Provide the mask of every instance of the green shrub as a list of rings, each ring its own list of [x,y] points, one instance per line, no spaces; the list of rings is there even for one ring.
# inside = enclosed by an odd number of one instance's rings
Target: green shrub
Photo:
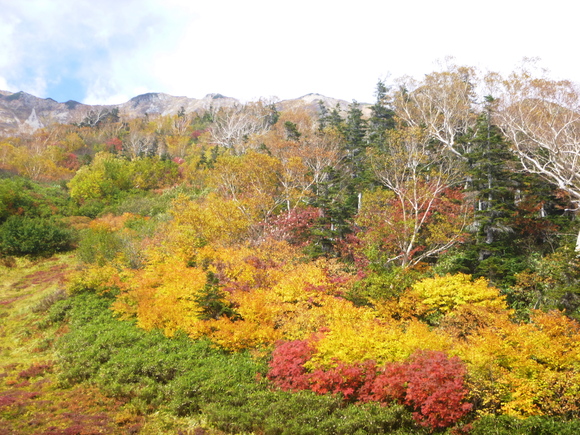
[[[0,179],[0,224],[11,216],[41,217],[46,218],[55,215],[69,215],[71,202],[66,192],[61,187],[40,184],[21,178],[16,177],[12,178]]]
[[[171,199],[163,195],[155,194],[148,192],[139,192],[129,196],[103,210],[103,214],[110,213],[117,215],[121,215],[124,213],[129,213],[142,216],[154,217],[167,211],[171,203]]]
[[[177,164],[171,161],[163,160],[156,157],[144,157],[134,160],[127,160],[105,152],[97,154],[91,164],[80,168],[68,184],[71,196],[79,205],[95,200],[101,200],[108,205],[119,202],[130,192],[140,190],[148,190],[173,185],[179,180],[180,176]]]
[[[66,251],[72,249],[74,240],[73,234],[71,230],[65,228],[60,224],[51,219],[41,218],[33,218],[11,215],[0,227],[0,254],[8,256],[30,256],[34,257],[43,256],[50,256],[57,252]]]
[[[79,205],[75,212],[75,215],[84,216],[92,218],[95,218],[102,213],[106,209],[106,204],[103,200],[99,199],[90,199],[83,203],[84,204]]]
[[[357,305],[370,305],[374,301],[386,300],[397,296],[410,287],[416,282],[430,275],[420,270],[410,269],[405,269],[398,267],[394,267],[384,270],[370,271],[366,277],[355,283],[355,284],[345,297]]]
[[[373,434],[427,434],[428,431],[417,427],[412,418],[412,414],[400,405],[383,406],[376,404],[355,404],[345,405],[339,395],[318,395],[309,391],[302,391],[294,393],[266,390],[262,389],[251,394],[234,406],[230,403],[214,401],[207,404],[203,409],[204,415],[219,429],[230,433],[251,432],[280,435]]]
[[[80,261],[87,264],[96,264],[101,267],[109,264],[114,260],[121,261],[125,266],[136,269],[143,266],[145,257],[142,247],[143,240],[154,235],[157,225],[156,219],[150,219],[139,216],[132,216],[124,222],[123,228],[119,229],[108,228],[104,226],[89,228],[85,229],[80,232],[80,240],[78,244],[77,255]],[[106,215],[103,219],[109,218]]]
[[[499,416],[487,416],[480,419],[472,424],[472,431],[468,432],[472,435],[486,435],[490,434],[499,435],[574,435],[580,433],[580,420],[563,420],[545,416],[536,416],[525,419],[519,419],[504,415]]]
[[[117,233],[104,229],[87,229],[81,232],[81,236],[78,248],[76,252],[78,257],[83,263],[92,264],[103,266],[112,260],[122,251],[123,245],[122,241]]]
[[[72,303],[70,299],[62,299],[57,301],[51,305],[47,312],[47,319],[49,323],[54,324],[64,321],[69,311],[72,307]]]

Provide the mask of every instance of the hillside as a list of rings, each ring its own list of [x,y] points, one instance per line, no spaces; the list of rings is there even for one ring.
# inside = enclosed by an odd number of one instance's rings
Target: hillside
[[[355,104],[334,108],[335,101],[314,93],[275,105],[265,100],[243,104],[219,95],[207,96],[204,104],[224,104],[217,110],[192,110],[197,102],[161,94],[145,94],[113,109],[90,108],[81,122],[59,123],[0,140],[0,411],[0,432],[49,435],[82,433],[347,435],[354,434],[545,434],[574,435],[580,432],[580,265],[577,210],[580,203],[580,116],[575,89],[569,82],[538,80],[528,74],[494,78],[498,94],[478,100],[479,77],[460,66],[390,90],[379,82],[376,102],[367,111]],[[1,94],[19,108],[38,103],[31,95]],[[38,105],[57,111],[61,104],[45,99]],[[30,128],[41,121],[33,107]]]
[[[120,116],[127,118],[136,118],[146,115],[176,115],[182,108],[187,112],[195,112],[242,104],[239,100],[219,94],[209,94],[200,99],[178,96],[174,96],[162,93],[149,93],[137,96],[124,103],[116,105],[87,105],[75,101],[57,102],[49,98],[43,99],[24,92],[13,93],[6,91],[0,91],[0,134],[16,134],[25,132],[29,133],[53,123],[80,123],[88,116],[95,116],[118,109]],[[327,97],[317,94],[309,94],[300,98],[275,102],[276,106],[281,110],[299,107],[307,107],[317,110],[319,101],[323,101],[328,107],[334,108],[338,104],[345,112],[349,103],[345,101]]]

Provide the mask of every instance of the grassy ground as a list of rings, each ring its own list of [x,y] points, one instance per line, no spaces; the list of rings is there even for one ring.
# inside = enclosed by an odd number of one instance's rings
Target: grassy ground
[[[46,313],[54,302],[67,297],[65,289],[67,276],[74,268],[76,261],[73,255],[61,255],[35,261],[20,259],[0,262],[0,435],[19,434],[73,435],[78,434],[189,434],[202,435],[216,432],[202,429],[195,420],[179,418],[159,412],[146,416],[141,415],[127,404],[103,395],[93,386],[84,384],[64,389],[58,383],[58,366],[53,344],[58,337],[66,332],[67,325],[51,323]]]

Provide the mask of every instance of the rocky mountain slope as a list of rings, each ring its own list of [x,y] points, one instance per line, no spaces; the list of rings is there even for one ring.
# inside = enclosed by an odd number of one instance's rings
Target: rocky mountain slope
[[[178,113],[182,108],[187,112],[201,111],[213,108],[226,107],[241,104],[239,100],[219,94],[208,94],[204,98],[198,99],[180,96],[174,96],[162,93],[149,93],[137,96],[126,102],[118,105],[87,105],[72,100],[62,103],[49,98],[43,99],[21,91],[14,93],[0,90],[0,134],[9,135],[30,132],[54,123],[68,123],[81,122],[90,115],[95,116],[117,108],[121,117],[138,117],[147,115],[172,115]],[[323,101],[327,107],[333,108],[338,104],[343,111],[347,110],[349,102],[328,97],[318,94],[309,94],[299,98],[275,102],[279,110],[288,110],[299,107],[307,107],[318,110],[319,101]],[[363,109],[368,111],[368,105],[361,105]]]

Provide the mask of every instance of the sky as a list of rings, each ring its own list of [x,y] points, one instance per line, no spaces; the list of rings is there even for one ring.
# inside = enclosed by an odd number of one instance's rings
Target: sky
[[[267,98],[292,99],[312,92],[345,100],[372,103],[378,79],[389,83],[405,74],[418,78],[439,69],[442,60],[451,56],[456,64],[507,74],[519,66],[523,58],[539,58],[540,65],[550,71],[550,76],[580,82],[580,58],[575,51],[577,20],[574,2],[567,0],[534,3],[527,0],[489,0],[482,2],[459,0],[295,0],[288,2],[264,0],[0,0],[0,90],[21,91],[62,102],[73,100],[89,104],[119,104],[146,92],[160,92],[199,99],[210,93],[219,93],[245,101]]]

